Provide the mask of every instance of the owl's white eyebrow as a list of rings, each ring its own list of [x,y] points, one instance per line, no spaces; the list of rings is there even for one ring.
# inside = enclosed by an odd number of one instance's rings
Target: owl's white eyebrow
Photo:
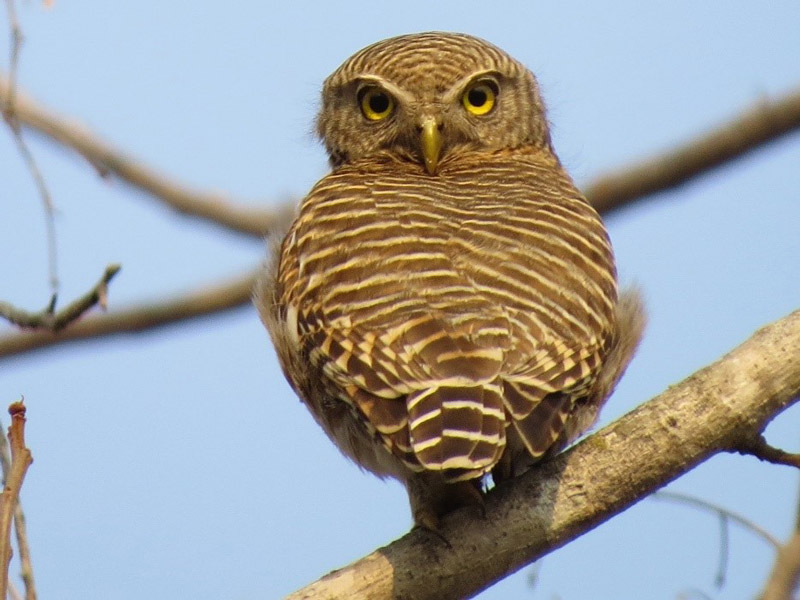
[[[470,83],[483,79],[490,79],[498,83],[502,77],[501,73],[494,69],[488,69],[488,70],[472,73],[457,81],[444,96],[443,100],[447,102],[452,101],[461,95]]]
[[[356,78],[358,83],[357,90],[359,90],[366,85],[375,85],[380,87],[391,94],[396,100],[399,100],[404,103],[409,103],[415,101],[415,96],[409,92],[378,76],[372,75],[363,75]]]

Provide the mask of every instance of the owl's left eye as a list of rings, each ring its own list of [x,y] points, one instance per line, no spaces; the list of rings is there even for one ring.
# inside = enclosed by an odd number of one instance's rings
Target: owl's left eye
[[[393,112],[395,105],[394,99],[386,92],[380,88],[373,86],[368,86],[359,91],[358,98],[362,112],[367,119],[374,121],[378,121],[386,118]]]
[[[492,81],[478,81],[470,86],[464,93],[462,97],[462,103],[467,111],[471,114],[477,116],[481,116],[487,114],[494,108],[498,91],[497,85]]]

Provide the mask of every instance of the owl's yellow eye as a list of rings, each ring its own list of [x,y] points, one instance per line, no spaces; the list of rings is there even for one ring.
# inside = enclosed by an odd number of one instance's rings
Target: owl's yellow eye
[[[377,87],[366,87],[361,90],[358,95],[360,105],[362,112],[367,119],[374,121],[378,121],[386,118],[393,112],[395,105],[394,99],[388,93]]]
[[[495,105],[497,93],[497,89],[493,82],[482,81],[474,84],[467,89],[462,97],[462,102],[466,110],[471,114],[477,116],[481,116],[490,112]]]

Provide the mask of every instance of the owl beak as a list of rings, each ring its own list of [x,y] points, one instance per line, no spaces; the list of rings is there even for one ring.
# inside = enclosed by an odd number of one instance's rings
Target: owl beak
[[[431,175],[435,174],[439,160],[442,143],[442,138],[438,124],[434,118],[428,118],[423,121],[421,135],[421,144],[422,152],[426,169]]]

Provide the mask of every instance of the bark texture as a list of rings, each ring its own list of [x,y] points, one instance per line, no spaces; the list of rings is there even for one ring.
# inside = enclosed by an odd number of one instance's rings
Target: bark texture
[[[414,530],[402,538],[290,595],[287,600],[369,599],[438,600],[469,597],[595,527],[718,452],[735,450],[761,432],[768,422],[800,397],[800,310],[758,331],[753,337],[721,359],[684,380],[574,447],[488,495],[486,518],[478,518],[468,512],[457,512],[445,519],[443,533],[450,545],[423,531]]]

